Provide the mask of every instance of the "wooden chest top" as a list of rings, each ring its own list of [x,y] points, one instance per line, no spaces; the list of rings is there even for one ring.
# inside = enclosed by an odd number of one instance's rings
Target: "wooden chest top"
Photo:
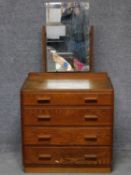
[[[45,91],[91,91],[95,92],[96,91],[100,91],[113,92],[113,89],[112,84],[109,78],[106,73],[66,73],[68,74],[62,73],[54,73],[56,74],[50,73],[29,73],[29,74],[21,90],[23,91],[21,92],[27,92],[32,91],[36,92]]]

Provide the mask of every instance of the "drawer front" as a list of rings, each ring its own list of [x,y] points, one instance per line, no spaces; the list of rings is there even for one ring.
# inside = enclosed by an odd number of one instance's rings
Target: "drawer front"
[[[27,145],[111,145],[112,143],[112,129],[109,127],[100,128],[100,127],[96,128],[92,127],[94,128],[87,127],[89,128],[77,128],[69,127],[67,128],[63,127],[55,128],[57,127],[49,128],[43,127],[45,128],[39,127],[24,127],[24,144]]]
[[[88,105],[112,105],[113,103],[113,95],[111,94],[103,94],[105,93],[100,94],[76,93],[68,93],[64,92],[62,93],[54,93],[36,94],[26,94],[26,93],[22,95],[22,104],[27,105],[45,105],[43,106],[52,105]]]
[[[104,126],[110,126],[112,125],[113,113],[113,109],[111,108],[100,108],[96,107],[92,108],[82,107],[65,108],[49,107],[24,107],[23,110],[23,124],[26,125],[33,125],[40,126],[38,125],[47,126],[90,126],[95,126],[99,125]]]
[[[79,165],[94,166],[111,165],[112,152],[111,147],[97,147],[99,148],[93,147],[69,147],[59,147],[61,148],[55,147],[49,147],[51,148],[45,147],[25,147],[24,150],[24,164],[29,164],[48,165],[73,165],[71,166]]]

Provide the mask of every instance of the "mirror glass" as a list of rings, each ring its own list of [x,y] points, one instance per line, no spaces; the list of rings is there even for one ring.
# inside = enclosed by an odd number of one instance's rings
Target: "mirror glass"
[[[83,2],[74,1],[66,2],[45,2],[46,12],[46,64],[46,68],[47,72],[57,72],[88,71],[90,70],[89,59],[90,54],[89,49],[90,51],[89,28],[89,1]]]

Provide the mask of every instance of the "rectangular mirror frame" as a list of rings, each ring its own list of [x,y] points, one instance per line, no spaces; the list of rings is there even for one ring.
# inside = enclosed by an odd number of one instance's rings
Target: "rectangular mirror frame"
[[[44,25],[42,28],[42,64],[43,72],[46,72],[51,73],[47,71],[47,62],[46,58],[47,60],[46,51],[46,28]],[[86,73],[94,71],[93,70],[93,53],[94,39],[94,26],[91,26],[90,28],[90,32],[89,36],[90,34],[90,38],[89,41],[90,39],[90,43],[89,58],[89,62],[90,70]],[[51,72],[54,73],[63,73],[63,72]],[[64,73],[68,73],[69,72],[65,72]],[[71,73],[75,73],[77,72],[73,72]]]

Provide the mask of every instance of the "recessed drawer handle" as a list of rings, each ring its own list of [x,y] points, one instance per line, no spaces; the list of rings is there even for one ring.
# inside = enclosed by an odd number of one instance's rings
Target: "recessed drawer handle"
[[[39,135],[38,138],[39,141],[47,141],[51,139],[51,136],[49,135]]]
[[[38,156],[39,160],[51,160],[51,155],[49,154],[41,154]]]
[[[91,121],[95,121],[98,120],[98,116],[94,115],[85,115],[84,119],[85,117],[85,120]]]
[[[84,137],[86,141],[97,141],[97,136],[86,136]]]
[[[88,160],[92,160],[96,161],[97,160],[97,156],[95,155],[86,155],[88,154],[84,155],[85,159]]]
[[[39,98],[41,99],[37,99],[37,103],[42,104],[46,104],[50,103],[50,98]]]
[[[52,118],[48,115],[40,115],[36,118],[40,121],[46,121],[51,119]]]
[[[98,102],[98,99],[96,98],[85,98],[85,103],[93,103],[93,104]]]

